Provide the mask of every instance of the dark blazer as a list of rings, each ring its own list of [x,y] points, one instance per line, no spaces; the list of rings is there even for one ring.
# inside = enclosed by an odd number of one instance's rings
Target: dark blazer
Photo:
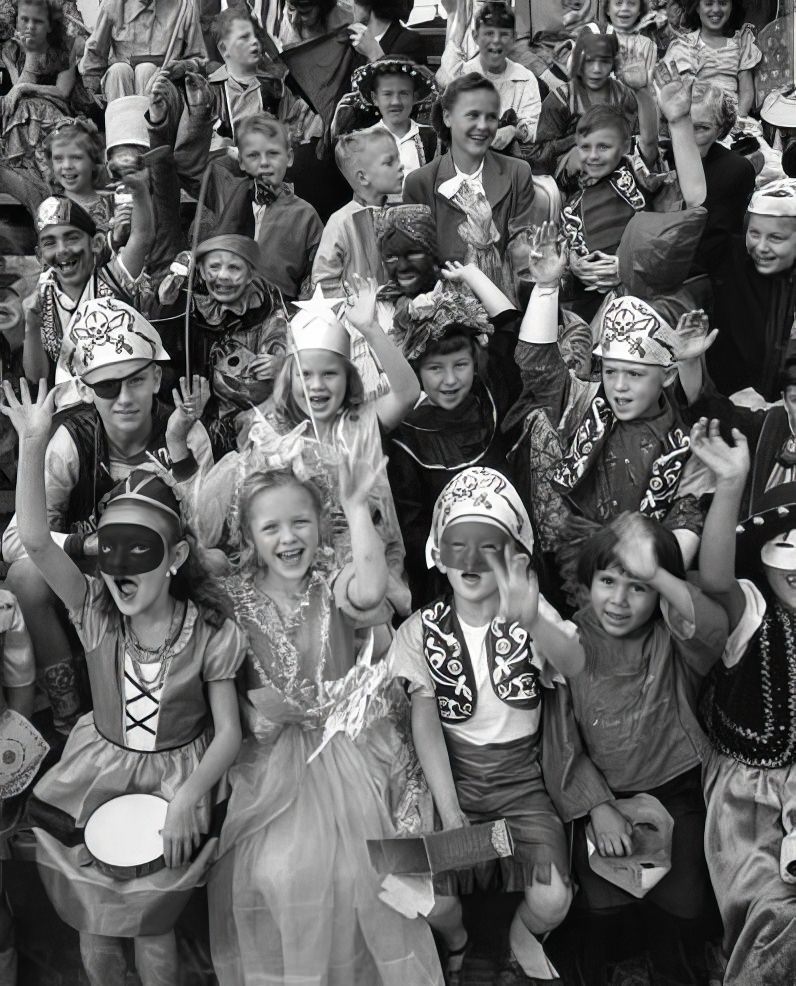
[[[503,258],[508,243],[516,233],[532,224],[534,188],[530,166],[524,161],[488,150],[485,158],[482,183],[493,213],[493,220],[500,236],[498,251]],[[426,204],[430,207],[435,219],[441,260],[465,261],[466,245],[459,234],[458,226],[467,219],[464,211],[438,191],[439,185],[456,175],[450,152],[406,176],[403,193],[404,203]]]
[[[381,48],[385,55],[400,55],[408,57],[418,64],[427,65],[427,58],[425,44],[422,35],[415,31],[404,27],[399,20],[395,19],[386,30],[379,43]],[[367,59],[356,52],[354,66],[358,67],[367,63]]]

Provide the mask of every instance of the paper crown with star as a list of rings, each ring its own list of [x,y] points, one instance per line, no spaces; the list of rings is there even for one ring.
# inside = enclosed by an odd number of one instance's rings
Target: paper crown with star
[[[593,353],[600,357],[660,366],[666,368],[676,363],[675,334],[671,327],[651,306],[641,299],[631,296],[622,296],[612,300],[604,309],[599,319],[599,342]]]
[[[290,331],[292,339],[291,351],[299,353],[306,350],[318,349],[333,352],[348,360],[351,358],[351,338],[345,326],[338,316],[337,308],[345,299],[326,298],[319,285],[310,300],[294,303],[299,310],[290,322]]]

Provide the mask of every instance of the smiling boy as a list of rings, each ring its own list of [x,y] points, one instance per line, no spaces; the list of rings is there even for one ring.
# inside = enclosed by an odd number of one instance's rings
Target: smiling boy
[[[708,369],[718,389],[727,395],[750,385],[767,401],[778,399],[780,376],[789,355],[793,355],[790,341],[796,308],[796,179],[784,179],[767,185],[754,194],[748,208],[748,224],[745,236],[734,237],[729,249],[715,256],[710,271],[715,300],[714,321],[722,330],[708,357]]]
[[[152,206],[146,176],[142,173],[125,178],[124,185],[134,198],[128,241],[106,265],[98,267],[97,260],[105,245],[105,238],[89,215],[76,203],[65,197],[51,196],[42,203],[37,212],[38,254],[45,268],[35,292],[25,300],[26,324],[23,361],[26,377],[30,380],[51,378],[54,367],[57,406],[61,408],[78,402],[79,398],[70,365],[73,348],[71,329],[75,314],[82,302],[99,297],[116,297],[143,307],[149,301],[149,284],[143,272],[146,258],[154,238]]]
[[[670,388],[677,375],[678,336],[654,308],[639,298],[623,295],[605,306],[599,319],[599,342],[593,353],[602,359],[600,380],[582,380],[568,369],[558,348],[558,281],[553,267],[550,282],[537,285],[523,320],[515,355],[527,393],[533,393],[533,406],[545,408],[552,426],[549,449],[540,449],[537,442],[528,442],[524,452],[535,475],[542,476],[547,493],[537,492],[535,522],[554,531],[555,542],[549,550],[555,551],[565,588],[575,592],[574,567],[582,538],[628,509],[660,521],[675,534],[687,565],[696,553],[703,517],[698,498],[708,490],[704,469],[690,457],[688,435],[679,407],[672,401]],[[544,513],[555,508],[560,511],[552,525]],[[542,452],[548,453],[553,462],[539,460]]]
[[[55,541],[79,563],[92,568],[97,554],[96,528],[100,499],[120,480],[152,456],[169,466],[165,440],[170,411],[155,398],[161,382],[161,365],[169,359],[157,332],[138,312],[117,299],[104,297],[88,301],[76,309],[70,327],[71,370],[78,375],[92,400],[68,411],[50,440],[46,451],[45,494],[50,528]],[[73,662],[66,613],[21,545],[14,515],[2,538],[3,559],[11,564],[7,580],[27,618],[40,677],[51,704],[57,731],[67,734],[78,713],[80,701]],[[196,458],[207,458],[208,452],[203,430],[198,425],[189,439]]]
[[[492,144],[493,150],[506,150],[515,140],[524,146],[535,140],[537,124],[541,109],[541,99],[537,80],[531,71],[508,58],[515,36],[515,16],[505,3],[489,1],[476,14],[473,35],[478,48],[478,54],[467,60],[462,39],[452,35],[448,38],[436,79],[442,87],[458,76],[476,71],[491,81],[499,93],[501,120],[507,119],[499,128]],[[514,122],[508,122],[508,114]]]

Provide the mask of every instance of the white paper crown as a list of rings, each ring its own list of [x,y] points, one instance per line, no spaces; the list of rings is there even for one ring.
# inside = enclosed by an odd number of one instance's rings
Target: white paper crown
[[[599,343],[594,350],[595,355],[605,358],[669,367],[675,362],[675,335],[672,329],[648,303],[634,296],[622,296],[611,301],[604,310],[600,322]]]
[[[319,285],[310,301],[295,302],[299,312],[290,320],[290,330],[292,338],[292,351],[297,352],[313,349],[318,349],[334,352],[349,360],[351,356],[351,339],[345,326],[339,319],[336,308],[344,299],[326,299]]]

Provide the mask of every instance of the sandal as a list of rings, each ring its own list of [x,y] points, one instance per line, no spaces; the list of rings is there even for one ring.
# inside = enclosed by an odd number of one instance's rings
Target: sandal
[[[458,949],[446,949],[444,968],[444,979],[446,986],[462,986],[463,980],[463,972],[464,960],[470,947],[469,935],[465,940],[464,944]]]

